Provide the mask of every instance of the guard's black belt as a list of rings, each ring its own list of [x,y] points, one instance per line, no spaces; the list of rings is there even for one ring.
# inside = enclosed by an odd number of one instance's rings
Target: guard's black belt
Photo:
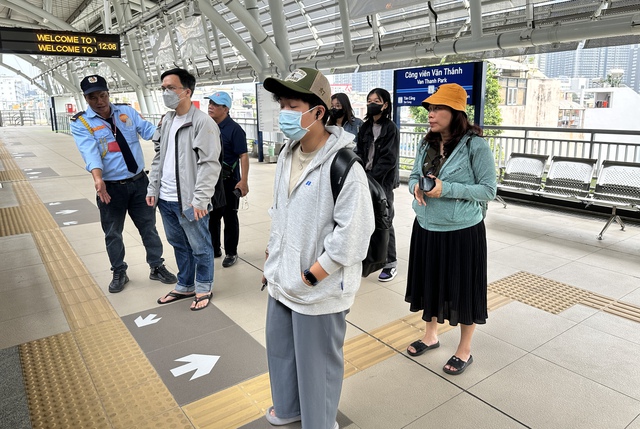
[[[121,180],[109,181],[105,180],[105,183],[114,184],[124,184],[135,181],[141,178],[146,176],[146,174],[144,170],[130,178]]]

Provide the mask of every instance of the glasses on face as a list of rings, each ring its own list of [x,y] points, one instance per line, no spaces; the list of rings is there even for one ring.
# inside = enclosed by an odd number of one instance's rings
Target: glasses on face
[[[428,109],[426,109],[430,112],[436,112],[441,111],[446,109],[446,107],[442,105],[429,105]]]
[[[167,90],[171,91],[175,91],[179,89],[185,89],[184,87],[180,87],[168,86],[167,87],[163,86],[161,88],[160,86],[160,91],[164,91]]]
[[[436,173],[439,166],[442,161],[443,157],[443,155],[438,155],[430,162],[432,163],[427,162],[423,164],[423,171],[425,170],[427,171],[423,174],[426,176],[432,175],[437,177]]]

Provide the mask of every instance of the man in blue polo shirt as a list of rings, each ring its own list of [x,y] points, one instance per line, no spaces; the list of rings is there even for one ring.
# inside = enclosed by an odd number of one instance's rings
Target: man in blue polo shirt
[[[127,105],[112,104],[109,99],[109,91],[106,80],[98,74],[84,77],[80,84],[86,101],[89,106],[87,110],[78,113],[71,120],[71,132],[86,165],[86,169],[92,174],[96,191],[96,200],[105,237],[106,249],[110,260],[113,278],[109,286],[109,292],[114,293],[122,291],[129,279],[126,273],[128,266],[124,260],[125,249],[122,235],[127,212],[140,233],[146,252],[146,259],[151,268],[150,279],[172,284],[177,282],[176,276],[169,272],[163,264],[163,246],[156,229],[156,217],[154,208],[148,206],[145,200],[148,182],[144,167],[144,158],[138,135],[145,139],[150,139],[154,134],[156,127],[141,117],[136,110]]]
[[[220,130],[224,156],[224,161],[222,169],[222,175],[226,200],[226,206],[212,210],[209,225],[215,257],[222,256],[221,246],[221,219],[224,219],[224,247],[226,255],[222,263],[222,267],[229,267],[237,263],[237,250],[239,238],[239,223],[238,216],[239,198],[248,194],[248,181],[249,159],[247,151],[246,135],[242,127],[228,115],[233,101],[227,92],[216,92],[209,97],[208,114],[217,123]]]

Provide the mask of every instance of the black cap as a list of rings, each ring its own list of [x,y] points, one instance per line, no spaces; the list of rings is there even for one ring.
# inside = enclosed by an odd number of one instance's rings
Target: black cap
[[[98,75],[92,75],[84,77],[80,84],[82,90],[85,95],[93,92],[100,91],[109,91],[106,80],[102,77]]]

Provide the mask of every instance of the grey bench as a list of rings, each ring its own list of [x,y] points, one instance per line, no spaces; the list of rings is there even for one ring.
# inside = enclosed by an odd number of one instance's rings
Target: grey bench
[[[591,183],[594,176],[594,172],[596,168],[597,160],[589,158],[574,158],[570,157],[554,156],[551,161],[547,175],[544,181],[542,189],[530,191],[534,194],[542,197],[566,200],[577,200],[577,197],[586,197],[590,194]]]
[[[504,171],[498,182],[498,188],[514,192],[519,192],[530,193],[530,191],[539,189],[548,157],[547,155],[539,155],[519,153],[511,153],[511,154],[504,168]]]
[[[538,155],[512,152],[510,155],[503,170],[498,178],[497,184],[497,188],[506,191],[529,194],[532,190],[536,190],[540,189],[541,183],[548,155]],[[495,197],[506,209],[506,202],[499,196]]]
[[[616,212],[617,208],[633,210],[640,210],[640,163],[623,162],[615,161],[603,161],[597,180],[594,192],[590,195],[577,198],[587,204],[588,207],[590,204],[612,208],[611,214],[604,227],[598,235],[597,239],[602,240],[603,235],[610,225],[615,221],[620,225],[623,231],[625,227],[625,224]]]

